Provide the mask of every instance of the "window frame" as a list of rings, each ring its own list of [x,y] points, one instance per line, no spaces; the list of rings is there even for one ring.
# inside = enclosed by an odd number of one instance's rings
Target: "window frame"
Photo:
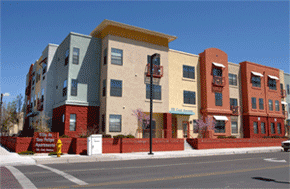
[[[214,132],[217,133],[226,133],[225,121],[217,120],[215,123],[215,127]],[[218,127],[223,127],[223,129],[218,129]]]
[[[183,94],[183,103],[186,104],[196,105],[196,93],[193,91],[185,91],[184,89]]]
[[[154,100],[162,100],[162,86],[160,85],[154,85],[153,83],[152,90],[153,95],[152,93],[152,95]],[[146,84],[146,99],[150,99],[150,84]],[[160,88],[160,92],[159,90]],[[160,97],[159,95],[160,93]]]
[[[261,88],[261,77],[259,76],[252,75],[251,77],[252,87],[256,87]]]
[[[281,123],[278,122],[277,125],[277,134],[282,134],[281,127]]]
[[[258,134],[258,122],[253,122],[253,126],[254,134]]]
[[[234,134],[238,134],[238,122],[236,121],[231,121],[231,133]],[[233,123],[236,123],[236,128],[233,129]],[[235,131],[237,132],[232,132]]]
[[[194,79],[195,79],[195,67],[193,66],[183,65],[183,78]]]
[[[259,110],[264,110],[264,103],[263,98],[259,98]]]
[[[275,100],[275,111],[280,111],[280,105],[278,100]]]
[[[110,82],[111,80],[110,85],[110,96],[118,97],[122,97],[123,81],[121,80],[111,79]],[[120,85],[119,84],[121,83],[121,87],[116,85]],[[114,93],[117,91],[119,93]],[[112,83],[116,82],[115,83],[115,84]],[[117,86],[112,86],[115,85]]]
[[[122,49],[112,48],[111,49],[111,64],[118,65],[122,66],[123,64],[123,50]],[[119,52],[121,55],[120,62],[122,63],[116,63],[116,61],[120,61],[118,60],[119,58],[115,58],[120,56],[113,55],[118,53],[118,52],[112,52],[114,51],[121,51]]]
[[[222,93],[215,92],[215,106],[223,106],[223,97]]]
[[[268,78],[268,85],[269,89],[273,90],[277,90],[277,83],[275,79]]]
[[[102,92],[102,96],[105,97],[106,95],[106,79],[103,80]]]
[[[287,85],[287,90],[288,96],[290,93],[290,87],[288,83]]]
[[[73,62],[71,63],[78,65],[79,63],[80,48],[74,47],[73,48]],[[77,55],[74,54],[77,53]]]
[[[268,103],[269,105],[269,111],[273,111],[273,100],[269,99]]]
[[[78,80],[76,79],[71,79],[71,96],[77,96],[78,90]]]
[[[107,48],[105,48],[103,52],[103,65],[107,65]]]
[[[70,114],[70,122],[69,127],[70,131],[76,131],[77,116],[76,114],[75,114]],[[73,115],[76,115],[74,116],[75,118],[73,121],[72,117]],[[72,123],[73,125],[74,130],[72,130]]]
[[[213,71],[213,76],[220,77],[224,76],[223,75],[223,70],[221,68],[213,67],[212,73]]]
[[[69,61],[69,49],[67,49],[65,53],[65,66],[68,65]]]
[[[236,98],[230,98],[230,106],[238,106],[238,102]]]
[[[257,109],[257,104],[256,97],[252,97],[251,100],[252,105],[252,109]]]
[[[266,131],[265,122],[261,122],[261,134],[266,134]]]
[[[196,120],[193,120],[193,133],[199,133],[199,128]]]
[[[237,86],[237,75],[235,74],[230,73],[228,74],[229,80],[229,85]]]
[[[65,79],[63,83],[63,97],[66,96],[67,96],[67,79]]]
[[[275,123],[271,122],[270,125],[271,134],[275,134]]]
[[[109,117],[109,132],[121,132],[122,130],[122,115],[118,114],[110,114]],[[116,117],[119,117],[120,120],[119,125],[120,123],[119,127],[119,130],[115,130],[111,127],[113,127],[112,123],[113,124],[111,121],[111,119],[113,119],[115,117],[115,119],[119,119],[117,118]],[[116,127],[115,125],[114,127]]]

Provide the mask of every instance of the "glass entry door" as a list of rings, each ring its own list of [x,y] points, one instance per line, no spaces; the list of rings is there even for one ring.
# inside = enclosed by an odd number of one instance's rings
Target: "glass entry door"
[[[189,122],[185,121],[184,120],[182,124],[183,130],[183,137],[186,138],[188,137],[188,130]]]

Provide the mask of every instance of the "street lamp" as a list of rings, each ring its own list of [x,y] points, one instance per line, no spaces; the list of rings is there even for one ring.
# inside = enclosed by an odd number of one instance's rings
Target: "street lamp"
[[[3,96],[8,96],[11,94],[7,93],[3,93],[5,94],[1,93],[1,97],[0,106],[0,121],[1,123],[0,124],[2,124],[2,106],[3,100],[2,102]]]
[[[152,150],[152,119],[153,103],[153,61],[156,61],[159,57],[160,59],[160,54],[159,54],[156,53],[151,56],[150,67],[150,152],[147,154],[152,155],[153,155]]]

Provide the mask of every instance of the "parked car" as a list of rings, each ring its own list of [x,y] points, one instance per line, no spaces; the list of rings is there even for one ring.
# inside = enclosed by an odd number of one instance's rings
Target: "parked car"
[[[290,146],[290,139],[286,140],[288,141],[283,141],[281,145],[285,152],[287,152],[289,150]]]

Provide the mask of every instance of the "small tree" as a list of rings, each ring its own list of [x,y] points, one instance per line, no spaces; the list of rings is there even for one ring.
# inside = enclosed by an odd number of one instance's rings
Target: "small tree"
[[[43,113],[42,113],[38,116],[38,120],[34,122],[32,122],[32,126],[34,130],[34,132],[51,132],[48,122],[51,119],[48,116]]]
[[[93,134],[99,133],[99,125],[97,124],[95,124],[92,126],[87,127],[87,131],[84,131],[81,127],[81,131],[82,130],[80,135],[78,136],[81,138],[86,138]]]
[[[214,119],[209,117],[204,118],[203,115],[201,118],[196,121],[196,123],[198,127],[198,138],[205,138],[206,136],[206,132],[210,130],[215,130],[215,125],[216,123]]]
[[[137,118],[140,123],[144,123],[145,120],[146,125],[149,125],[150,123],[150,116],[146,114],[141,110],[143,109],[138,108],[140,109],[133,110],[133,115],[137,117]],[[141,124],[141,129],[139,126],[138,129],[139,129],[143,130],[142,129],[142,125]]]

